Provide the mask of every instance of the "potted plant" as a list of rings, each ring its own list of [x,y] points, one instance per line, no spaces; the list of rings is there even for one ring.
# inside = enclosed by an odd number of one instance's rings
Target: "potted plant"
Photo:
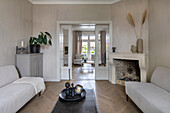
[[[53,37],[49,34],[51,33],[46,32],[42,33],[44,32],[40,32],[40,35],[39,33],[38,38],[36,37],[30,37],[29,43],[30,45],[30,53],[40,53],[40,45],[44,44],[45,45],[50,44],[48,45],[52,45],[52,40],[51,42],[52,38]]]

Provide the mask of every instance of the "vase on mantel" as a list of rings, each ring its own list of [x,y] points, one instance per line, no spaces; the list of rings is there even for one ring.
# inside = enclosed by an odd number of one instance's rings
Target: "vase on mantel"
[[[131,45],[131,51],[132,53],[136,53],[137,51],[137,47],[135,45]]]
[[[137,39],[137,53],[143,53],[143,39]]]

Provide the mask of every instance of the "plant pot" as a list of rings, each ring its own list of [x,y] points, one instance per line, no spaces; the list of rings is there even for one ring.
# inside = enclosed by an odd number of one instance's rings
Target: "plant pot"
[[[143,40],[141,39],[137,39],[137,53],[143,53]]]
[[[40,45],[30,45],[30,53],[40,53]]]

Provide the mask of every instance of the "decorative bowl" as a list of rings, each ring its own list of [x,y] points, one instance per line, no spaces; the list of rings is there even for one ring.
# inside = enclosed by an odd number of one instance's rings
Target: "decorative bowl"
[[[80,100],[84,98],[85,98],[86,94],[86,91],[83,89],[81,93],[82,94],[75,94],[75,96],[71,97],[73,96],[66,96],[66,91],[67,91],[65,88],[64,91],[63,89],[59,95],[59,98],[66,101],[75,101]]]

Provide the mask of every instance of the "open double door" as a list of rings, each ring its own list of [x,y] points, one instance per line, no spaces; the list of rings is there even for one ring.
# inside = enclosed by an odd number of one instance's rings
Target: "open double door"
[[[109,25],[104,24],[102,25],[97,25],[96,23],[95,28],[95,80],[108,80],[108,65],[109,67],[108,60],[108,54],[110,51],[111,50],[109,46],[110,46],[110,40]],[[69,69],[70,71],[70,77],[72,80],[72,53],[73,45],[72,40],[73,42],[73,36],[72,25],[60,25],[59,45],[60,57],[60,79],[63,80],[68,80],[69,78]]]

